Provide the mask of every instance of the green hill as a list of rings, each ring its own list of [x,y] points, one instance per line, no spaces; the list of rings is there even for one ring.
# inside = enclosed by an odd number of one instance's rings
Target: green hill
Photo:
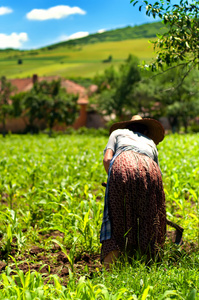
[[[69,46],[82,45],[96,43],[103,42],[120,41],[134,39],[151,38],[156,37],[157,32],[158,33],[162,33],[166,31],[165,25],[164,25],[160,22],[153,22],[155,23],[150,23],[144,24],[137,26],[133,26],[135,27],[128,26],[124,28],[115,29],[115,30],[106,31],[102,33],[91,34],[88,36],[81,38],[67,41],[48,46],[48,48],[53,49],[54,49],[61,46]]]
[[[5,76],[8,78],[21,78],[30,77],[34,74],[38,74],[40,76],[46,76],[59,75],[67,78],[76,77],[93,77],[96,73],[100,73],[111,64],[117,67],[131,54],[136,56],[141,60],[150,61],[154,55],[153,50],[153,46],[148,43],[149,39],[155,39],[157,33],[161,33],[165,28],[162,30],[160,29],[164,26],[159,22],[132,27],[129,26],[121,29],[117,29],[98,34],[93,34],[83,38],[64,42],[48,46],[40,49],[24,51],[10,49],[2,50],[0,52],[0,76]],[[113,59],[108,63],[104,63],[110,55]]]

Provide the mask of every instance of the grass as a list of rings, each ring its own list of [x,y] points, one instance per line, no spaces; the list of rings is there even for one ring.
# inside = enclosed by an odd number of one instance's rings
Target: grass
[[[144,60],[149,61],[154,55],[152,45],[149,44],[148,39],[138,39],[136,40],[129,40],[114,42],[105,42],[85,45],[81,46],[65,47],[62,46],[53,50],[42,49],[34,51],[23,51],[19,52],[13,51],[0,51],[0,76],[5,76],[8,78],[21,78],[30,77],[35,73],[41,76],[61,75],[64,77],[72,77],[70,76],[79,77],[93,77],[98,72],[102,72],[109,64],[101,62],[106,59],[112,54],[113,59],[111,63],[117,67],[120,64],[131,54],[137,56],[142,61]],[[22,64],[18,65],[18,58],[22,59]]]
[[[132,265],[127,265],[121,269],[119,266],[113,270],[111,274],[97,272],[91,280],[84,275],[77,279],[71,272],[67,287],[61,285],[57,276],[49,277],[49,281],[44,285],[44,281],[40,274],[36,272],[28,272],[23,278],[23,274],[17,271],[15,275],[11,277],[8,270],[7,275],[3,276],[4,288],[1,299],[12,299],[21,299],[48,299],[108,299],[131,299],[135,300],[140,299],[142,300],[147,299],[197,299],[198,274],[194,268],[194,257],[192,263],[188,264],[185,259],[181,261],[180,265],[173,266],[165,265],[156,266],[146,269],[145,265],[135,261]]]
[[[56,135],[52,138],[41,134],[37,136],[27,135],[9,135],[4,139],[0,137],[0,198],[1,202],[0,213],[0,263],[5,265],[0,274],[0,299],[132,299],[184,299],[188,300],[199,299],[199,224],[198,189],[199,175],[198,134],[177,135],[168,135],[158,147],[160,164],[163,175],[163,180],[166,197],[167,214],[169,219],[184,227],[183,239],[185,244],[181,246],[174,245],[167,239],[162,262],[154,263],[147,267],[141,259],[135,259],[128,263],[124,257],[115,265],[111,273],[107,273],[98,262],[100,249],[99,235],[102,218],[104,190],[100,183],[106,180],[106,175],[102,165],[102,153],[107,141],[107,136],[103,136],[100,132],[90,130],[86,134]],[[58,257],[61,253],[64,259],[62,263],[58,265]],[[87,263],[83,260],[84,256],[89,259]],[[25,263],[27,268],[22,268]],[[38,250],[37,254],[33,250]]]

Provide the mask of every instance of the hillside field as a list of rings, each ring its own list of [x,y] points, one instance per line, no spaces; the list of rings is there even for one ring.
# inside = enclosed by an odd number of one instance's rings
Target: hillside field
[[[51,49],[49,48],[45,48],[37,50],[22,51],[16,50],[12,50],[0,51],[0,76],[5,76],[10,79],[15,78],[23,78],[30,77],[34,74],[38,74],[40,76],[46,76],[59,75],[66,78],[79,77],[91,78],[105,69],[111,65],[118,67],[131,53],[139,58],[140,62],[144,61],[149,62],[154,55],[153,45],[149,43],[149,38],[144,38],[142,39],[138,39],[97,43],[81,45],[66,45]],[[111,55],[112,59],[111,63],[102,63]],[[23,60],[21,64],[17,63],[19,59]]]

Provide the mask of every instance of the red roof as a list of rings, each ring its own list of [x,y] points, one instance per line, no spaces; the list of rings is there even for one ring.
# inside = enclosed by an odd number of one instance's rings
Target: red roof
[[[13,84],[12,85],[16,87],[18,92],[27,91],[31,89],[33,85],[32,82],[32,78],[26,78],[24,79],[12,79],[7,81],[9,81]]]
[[[78,104],[88,104],[88,97],[86,88],[72,81],[64,79],[61,79],[61,86],[66,89],[67,92],[70,93],[77,94],[79,95]],[[13,79],[9,80],[12,84],[14,86],[17,88],[17,92],[25,92],[31,90],[31,89],[33,86],[33,79],[31,78],[24,78],[22,79]],[[38,80],[39,82],[43,80],[50,81],[55,80],[60,78],[57,76],[50,76],[48,77],[38,77]]]

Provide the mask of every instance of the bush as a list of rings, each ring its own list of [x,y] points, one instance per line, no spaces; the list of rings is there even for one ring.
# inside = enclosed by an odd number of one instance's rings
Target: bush
[[[194,133],[198,133],[199,131],[199,124],[195,123],[191,125],[190,124],[189,131],[189,132]]]
[[[77,131],[76,129],[76,134],[84,135],[97,136],[95,137],[100,136],[108,136],[108,132],[107,129],[101,128],[95,129],[97,128],[90,128],[83,127],[79,128]]]

